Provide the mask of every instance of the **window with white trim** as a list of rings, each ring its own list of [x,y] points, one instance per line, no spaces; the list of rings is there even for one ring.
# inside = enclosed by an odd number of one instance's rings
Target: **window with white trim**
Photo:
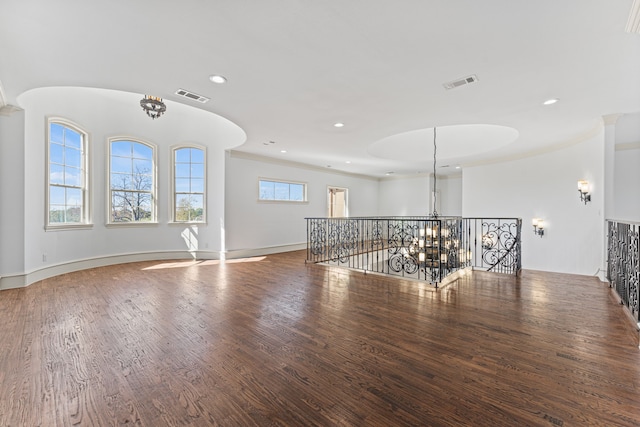
[[[173,195],[172,199],[173,203],[173,221],[178,222],[205,222],[206,214],[205,210],[206,156],[205,150],[194,146],[183,146],[172,149],[173,169]]]
[[[259,201],[274,201],[297,202],[306,202],[307,185],[304,183],[265,179],[260,178],[259,181]]]
[[[147,143],[131,139],[110,139],[109,144],[109,222],[114,224],[133,223],[152,223],[156,221],[156,200],[155,196],[156,180],[155,167],[156,152],[155,147]]]
[[[90,224],[88,173],[88,134],[75,125],[68,121],[60,119],[49,119],[47,130],[47,199],[46,203],[47,209],[47,229],[54,228],[76,227]]]

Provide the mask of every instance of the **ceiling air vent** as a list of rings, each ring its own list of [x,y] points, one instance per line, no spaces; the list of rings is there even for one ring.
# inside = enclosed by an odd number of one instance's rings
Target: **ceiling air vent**
[[[183,89],[179,89],[174,93],[180,96],[184,97],[197,101],[201,103],[205,103],[209,101],[211,99]]]
[[[465,85],[472,83],[474,83],[478,81],[478,79],[476,75],[471,75],[457,80],[445,83],[442,85],[447,89],[452,89]]]

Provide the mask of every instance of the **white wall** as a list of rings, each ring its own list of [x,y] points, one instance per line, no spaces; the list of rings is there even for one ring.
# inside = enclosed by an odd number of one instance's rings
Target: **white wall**
[[[140,95],[113,91],[82,88],[44,88],[32,90],[21,95],[18,100],[25,111],[25,156],[24,169],[26,198],[25,203],[24,269],[29,272],[51,266],[86,259],[109,257],[135,253],[186,252],[189,248],[182,236],[183,232],[197,233],[199,249],[209,251],[214,258],[221,247],[220,221],[224,216],[224,150],[245,142],[244,132],[228,120],[207,112],[180,104],[167,102],[167,114],[153,121],[139,107]],[[50,116],[61,117],[72,121],[89,133],[93,226],[90,230],[44,231],[46,182],[45,174],[46,118]],[[124,136],[138,138],[156,145],[158,158],[157,173],[158,225],[106,227],[107,211],[107,137]],[[181,143],[196,143],[207,148],[207,224],[188,229],[185,225],[169,225],[170,173],[170,146]]]
[[[24,272],[24,204],[25,200],[24,181],[24,172],[22,166],[24,162],[24,111],[19,111],[6,115],[0,115],[0,201],[0,261],[0,277],[18,274]]]
[[[640,221],[640,148],[634,149],[616,150],[615,155],[614,182],[615,184],[615,201],[614,208],[613,219],[627,221]]]
[[[599,134],[583,142],[551,152],[513,161],[465,168],[463,172],[463,217],[519,217],[523,219],[522,240],[522,268],[577,274],[594,275],[598,269],[604,268],[604,220],[603,216],[604,200],[603,182],[604,178],[604,133]],[[586,205],[579,200],[577,185],[579,179],[587,179],[592,185],[592,202]],[[533,217],[543,218],[545,225],[545,234],[542,238],[534,235],[531,221]]]
[[[396,177],[381,179],[378,186],[378,202],[377,207],[379,216],[424,216],[430,214],[430,205],[431,181],[428,175],[421,175],[413,177]]]
[[[640,187],[640,113],[622,115],[618,118],[615,125],[615,146],[613,178],[615,188],[614,195],[613,212],[610,219],[629,221],[640,221],[640,198],[637,191]]]
[[[378,180],[333,172],[232,152],[227,154],[226,173],[226,215],[226,248],[233,255],[234,251],[292,245],[300,245],[306,243],[306,226],[305,217],[327,217],[327,190],[328,186],[347,188],[349,216],[372,216],[377,214]],[[268,178],[285,181],[307,182],[308,203],[300,203],[258,202],[258,178]]]
[[[432,177],[425,175],[420,175],[413,177],[396,177],[381,179],[379,185],[378,213],[382,216],[424,216],[432,213],[431,196],[433,189],[433,182]],[[439,214],[445,216],[460,216],[462,212],[462,176],[439,176],[436,181],[436,186],[438,193]]]
[[[456,175],[454,176],[438,176],[436,186],[441,190],[439,196],[441,199],[441,209],[439,213],[444,216],[462,216],[462,175]]]

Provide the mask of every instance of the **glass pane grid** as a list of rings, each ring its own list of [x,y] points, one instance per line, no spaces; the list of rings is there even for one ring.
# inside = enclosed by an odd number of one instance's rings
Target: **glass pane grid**
[[[178,222],[200,222],[204,220],[204,151],[196,148],[181,148],[175,150],[174,157],[174,220]]]
[[[259,180],[259,200],[276,201],[288,201],[305,202],[305,192],[306,184],[291,183],[265,180]]]
[[[49,158],[49,224],[80,223],[84,222],[85,181],[83,137],[81,133],[59,123],[50,123]]]
[[[154,179],[153,170],[153,148],[139,142],[119,140],[111,143],[110,187],[111,191],[111,222],[121,223],[126,222],[149,222],[154,219],[153,198]]]

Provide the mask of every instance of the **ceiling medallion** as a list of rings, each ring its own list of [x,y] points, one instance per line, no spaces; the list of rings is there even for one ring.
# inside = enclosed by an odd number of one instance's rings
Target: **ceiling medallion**
[[[145,95],[145,97],[140,101],[140,105],[147,115],[153,119],[160,117],[166,110],[166,105],[163,103],[162,98],[153,96]]]

